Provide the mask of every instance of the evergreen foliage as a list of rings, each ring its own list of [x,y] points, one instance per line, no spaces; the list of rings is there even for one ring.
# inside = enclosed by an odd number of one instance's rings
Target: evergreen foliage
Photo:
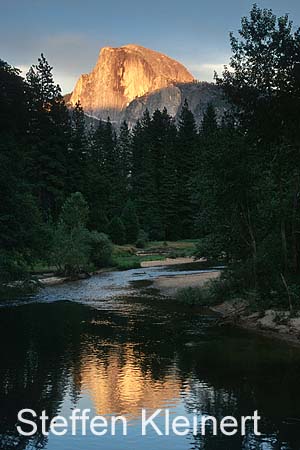
[[[99,122],[97,128],[87,130],[84,112],[79,102],[70,113],[66,107],[59,87],[54,84],[51,67],[43,55],[31,69],[24,80],[17,69],[0,60],[0,239],[1,282],[22,278],[33,262],[48,257],[65,273],[74,274],[87,269],[91,263],[98,267],[109,263],[112,248],[106,232],[115,244],[131,243],[143,248],[147,240],[199,239],[198,255],[225,261],[228,268],[226,282],[221,282],[231,291],[255,292],[257,297],[277,301],[288,292],[299,292],[300,250],[300,30],[295,30],[288,16],[276,17],[272,12],[254,5],[248,17],[243,18],[238,37],[230,36],[232,55],[230,65],[217,80],[232,107],[221,120],[212,105],[208,105],[199,129],[185,100],[178,121],[171,118],[166,110],[156,110],[151,116],[147,110],[131,131],[125,121],[117,131],[109,119]],[[54,229],[50,240],[49,229]]]
[[[125,228],[126,242],[129,243],[135,243],[139,230],[139,223],[134,204],[130,199],[126,204],[122,213],[122,214],[121,218]]]
[[[227,284],[231,289],[255,292],[255,297],[271,304],[279,304],[287,295],[287,288],[291,297],[300,272],[300,210],[299,205],[300,181],[300,113],[299,79],[300,55],[300,30],[293,31],[293,26],[287,15],[277,18],[271,11],[254,5],[248,17],[243,17],[239,37],[231,36],[232,56],[230,65],[233,71],[226,68],[222,76],[216,79],[233,105],[231,117],[224,121],[221,128],[207,134],[208,111],[202,125],[201,140],[201,164],[199,172],[195,179],[194,199],[198,209],[197,226],[205,236],[200,245],[198,254],[225,257],[229,265]]]
[[[93,230],[90,234],[90,242],[91,250],[90,259],[94,266],[98,268],[106,267],[111,264],[111,260],[113,247],[111,242],[106,234],[97,232]]]
[[[148,234],[143,230],[141,229],[138,234],[136,243],[135,244],[137,248],[141,248],[141,249],[145,248],[147,243],[149,240]]]
[[[88,218],[88,206],[81,193],[78,192],[71,195],[64,203],[59,217],[58,224],[55,226],[53,236],[53,243],[51,251],[51,260],[52,264],[56,265],[60,273],[67,275],[75,275],[87,269],[89,261],[90,249],[90,243],[91,237],[86,225]]]
[[[70,127],[69,114],[65,105],[59,86],[54,84],[52,72],[52,68],[42,54],[38,61],[38,64],[31,67],[27,75],[28,99],[28,122],[27,139],[30,150],[30,162],[28,166],[28,177],[33,186],[33,190],[45,218],[53,215],[57,217],[61,206],[65,197],[66,188],[67,162],[67,155],[70,136]]]
[[[126,243],[126,229],[120,217],[114,216],[109,225],[108,229],[108,233],[112,241],[116,244],[117,244],[121,245]]]
[[[60,272],[66,275],[75,275],[88,270],[91,263],[98,267],[102,267],[110,262],[112,250],[112,246],[108,238],[105,234],[94,231],[89,231],[86,226],[88,220],[89,210],[88,205],[81,193],[76,192],[65,201],[60,214],[58,223],[54,229],[52,250],[51,255],[52,263],[55,264]]]

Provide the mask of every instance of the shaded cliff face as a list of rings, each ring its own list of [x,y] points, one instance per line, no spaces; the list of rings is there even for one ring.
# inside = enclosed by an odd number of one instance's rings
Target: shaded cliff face
[[[126,107],[135,99],[158,90],[164,89],[177,83],[188,83],[193,81],[193,76],[189,73],[185,67],[176,61],[160,53],[137,45],[128,45],[118,48],[105,47],[101,50],[97,64],[90,74],[85,74],[80,77],[71,96],[69,103],[72,107],[79,99],[84,109],[87,114],[100,118],[105,119],[110,116],[111,120],[118,122],[124,117]]]
[[[176,119],[178,119],[185,100],[187,100],[190,109],[193,113],[197,124],[201,123],[204,114],[209,104],[214,106],[217,117],[220,121],[224,114],[229,108],[228,102],[227,102],[220,87],[215,84],[206,82],[193,82],[189,83],[179,83],[148,93],[143,96],[134,99],[127,107],[122,118],[127,122],[130,127],[134,126],[137,120],[142,117],[147,108],[151,116],[157,108],[162,111],[165,106],[169,114]]]

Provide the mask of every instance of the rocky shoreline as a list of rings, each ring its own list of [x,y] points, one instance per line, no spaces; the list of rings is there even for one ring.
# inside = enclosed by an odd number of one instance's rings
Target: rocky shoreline
[[[220,318],[218,322],[220,326],[230,324],[270,337],[282,340],[298,346],[300,346],[300,315],[291,315],[288,311],[282,310],[269,309],[262,311],[251,312],[249,303],[243,300],[237,299],[238,300],[228,301],[210,308],[215,313],[219,314]]]
[[[237,300],[227,301],[215,306],[209,306],[210,309],[219,316],[216,322],[218,326],[232,325],[255,332],[268,337],[282,340],[294,345],[300,346],[300,315],[291,315],[287,310],[282,310],[268,309],[264,311],[252,311],[248,302],[242,299],[235,299]],[[188,275],[178,275],[170,277],[161,277],[153,281],[152,287],[159,290],[163,295],[169,298],[174,297],[178,289],[189,287],[202,287],[209,281],[216,278],[220,275],[220,271],[216,270]],[[158,264],[164,261],[159,261]]]

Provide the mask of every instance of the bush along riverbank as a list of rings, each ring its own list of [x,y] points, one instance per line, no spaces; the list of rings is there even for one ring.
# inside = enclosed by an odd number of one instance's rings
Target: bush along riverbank
[[[208,307],[219,316],[215,324],[221,326],[234,325],[266,335],[274,338],[278,338],[295,344],[300,345],[300,302],[298,291],[294,288],[293,284],[288,285],[285,279],[282,279],[282,286],[278,285],[276,291],[274,283],[274,291],[267,293],[258,289],[256,291],[244,289],[241,286],[240,280],[236,280],[235,273],[228,269],[226,269],[214,279],[209,279],[204,282],[200,278],[197,286],[187,286],[182,288],[178,288],[175,294],[175,301],[188,307],[196,310],[200,307]]]
[[[85,216],[78,203],[85,208],[85,203],[80,195],[73,195],[69,200],[59,223],[50,234],[51,241],[47,258],[27,265],[21,264],[11,259],[2,263],[2,268],[7,267],[7,272],[1,271],[1,281],[0,298],[19,297],[23,295],[32,294],[37,290],[43,287],[86,278],[90,276],[115,270],[127,270],[150,266],[178,264],[193,262],[193,257],[196,247],[197,240],[165,241],[144,241],[141,249],[140,239],[134,244],[117,245],[111,242],[108,236],[102,233],[89,232],[83,225],[82,220]],[[65,224],[65,220],[69,225],[69,230]],[[64,215],[69,216],[64,220]]]

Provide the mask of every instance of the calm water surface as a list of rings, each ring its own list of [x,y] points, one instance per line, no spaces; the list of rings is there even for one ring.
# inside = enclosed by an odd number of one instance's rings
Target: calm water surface
[[[164,450],[170,447],[174,450],[236,450],[240,449],[285,450],[300,450],[300,351],[284,344],[233,329],[222,329],[212,326],[214,319],[210,314],[188,311],[154,296],[150,288],[146,297],[141,297],[137,285],[149,286],[151,279],[166,274],[177,274],[176,270],[152,268],[106,274],[83,281],[45,289],[37,296],[3,306],[0,310],[0,448],[4,450],[18,449],[79,450],[138,450],[143,449]],[[202,436],[159,436],[152,432],[145,437],[140,436],[140,422],[141,408],[170,408],[172,414],[192,416],[194,409],[199,414],[209,414],[217,417],[251,415],[257,408],[263,419],[260,426],[262,437],[255,437],[250,426],[246,437]],[[62,437],[51,435],[47,438],[38,433],[34,439],[19,436],[16,429],[18,411],[24,407],[33,409],[39,414],[45,409],[50,417],[61,414],[67,417],[75,407],[91,409],[93,415],[124,415],[129,420],[128,436],[121,436],[121,431],[114,436],[96,437],[90,434],[84,437],[68,434]],[[156,423],[162,424],[163,416]]]

